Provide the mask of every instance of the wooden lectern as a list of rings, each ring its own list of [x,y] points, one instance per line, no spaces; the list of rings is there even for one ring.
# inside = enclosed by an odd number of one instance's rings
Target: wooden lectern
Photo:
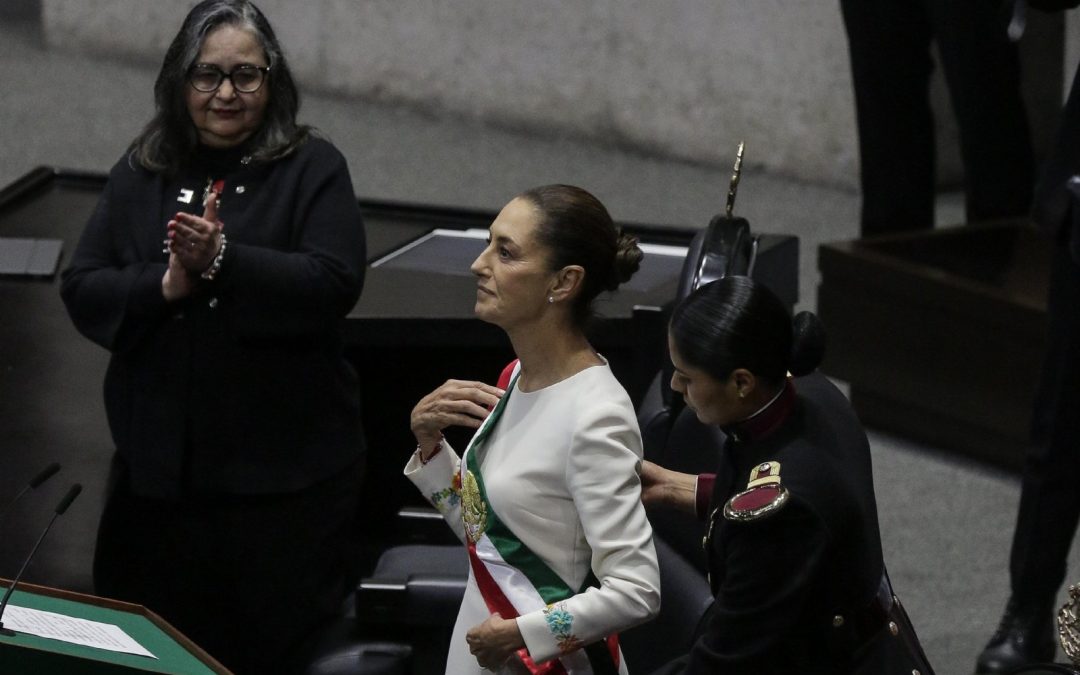
[[[0,636],[0,671],[7,675],[92,675],[144,673],[163,673],[189,675],[231,675],[228,670],[160,617],[143,606],[41,586],[20,584],[11,597],[10,604],[72,617],[116,625],[156,657],[152,658],[131,654],[120,653],[19,633],[12,637]],[[10,585],[10,581],[3,581],[4,588]]]

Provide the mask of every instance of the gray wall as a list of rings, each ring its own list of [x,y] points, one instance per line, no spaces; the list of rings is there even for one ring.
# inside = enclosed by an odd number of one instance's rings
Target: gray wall
[[[379,101],[399,102],[436,113],[459,115],[494,125],[599,141],[709,164],[730,164],[739,140],[747,141],[746,165],[812,182],[850,187],[857,186],[857,146],[847,48],[837,0],[728,0],[589,0],[454,0],[448,3],[431,0],[263,0],[259,3],[277,29],[299,80],[306,88]],[[44,32],[50,47],[157,63],[192,2],[132,0],[41,0]],[[1062,20],[1031,12],[1029,36],[1023,43],[1029,80],[1026,91],[1039,147],[1045,145],[1061,95],[1062,67]],[[954,183],[958,175],[955,130],[940,81],[933,86],[939,109],[941,181]]]

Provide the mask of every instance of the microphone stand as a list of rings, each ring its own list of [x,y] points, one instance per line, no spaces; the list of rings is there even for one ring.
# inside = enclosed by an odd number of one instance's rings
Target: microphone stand
[[[54,514],[36,542],[27,558],[0,602],[0,635],[7,636],[15,636],[15,631],[3,627],[2,617],[14,590],[42,542],[57,518],[64,513],[81,491],[82,487],[80,484],[74,484],[65,497],[56,508]]]
[[[60,471],[60,464],[56,463],[52,463],[44,469],[24,486],[21,491],[0,510],[0,517],[4,516],[11,507],[31,489],[35,489],[55,474]]]

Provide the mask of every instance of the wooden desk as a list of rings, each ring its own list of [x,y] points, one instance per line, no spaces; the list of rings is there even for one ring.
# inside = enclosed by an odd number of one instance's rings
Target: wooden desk
[[[864,423],[1009,468],[1019,468],[1028,438],[1034,394],[1046,345],[1046,298],[1051,248],[1027,222],[1000,222],[823,245],[818,252],[822,278],[818,296],[818,311],[828,331],[829,341],[823,371],[851,383],[851,399]]]

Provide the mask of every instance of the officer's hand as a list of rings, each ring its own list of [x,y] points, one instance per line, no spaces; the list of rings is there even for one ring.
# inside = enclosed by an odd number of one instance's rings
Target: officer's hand
[[[640,475],[642,484],[642,502],[647,507],[663,506],[680,510],[691,514],[695,514],[695,503],[697,479],[696,475],[669,470],[649,461],[642,462]]]

